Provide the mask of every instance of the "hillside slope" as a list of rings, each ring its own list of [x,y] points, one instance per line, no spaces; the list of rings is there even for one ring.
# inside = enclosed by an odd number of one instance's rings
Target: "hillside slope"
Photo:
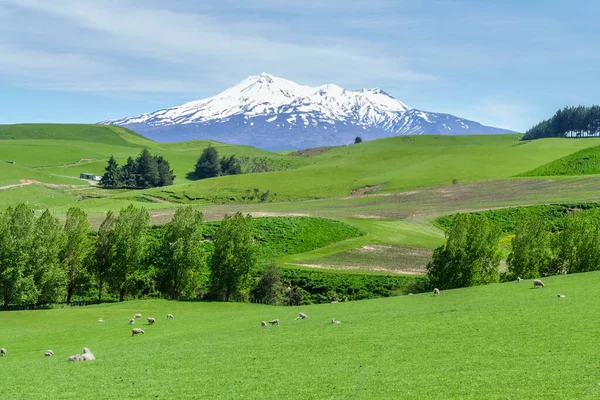
[[[515,282],[442,292],[439,297],[428,294],[334,304],[294,307],[279,307],[245,304],[201,303],[152,300],[44,311],[0,312],[0,344],[8,350],[8,357],[0,357],[3,374],[3,395],[7,398],[74,399],[83,395],[73,388],[73,376],[94,390],[86,390],[85,399],[122,398],[231,398],[263,399],[267,391],[272,398],[333,399],[508,399],[591,399],[600,396],[597,374],[600,349],[594,344],[600,332],[596,319],[600,309],[598,280],[600,272],[545,278],[546,288],[534,289],[531,281]],[[128,320],[137,312],[158,318],[152,327],[139,320],[136,326],[145,329],[145,335],[132,337]],[[81,352],[82,347],[90,347],[97,361],[81,363],[67,363],[68,356]],[[279,326],[260,327],[260,321],[275,318],[281,321]],[[308,313],[308,320],[295,321],[298,311]],[[45,349],[52,349],[56,356],[43,357]],[[330,318],[341,320],[341,325],[331,325]],[[174,314],[175,320],[165,320],[166,313]],[[36,385],[31,384],[31,374],[36,375]],[[567,298],[557,299],[557,293],[565,294]],[[102,316],[104,323],[95,322]]]
[[[583,140],[553,139],[525,143],[520,141],[516,135],[441,136],[424,135],[415,137],[396,137],[361,143],[357,145],[336,147],[313,157],[301,157],[308,161],[309,165],[292,170],[261,174],[230,176],[193,182],[184,186],[176,185],[167,190],[179,198],[208,203],[242,201],[247,191],[258,188],[262,194],[268,190],[273,201],[314,199],[347,196],[354,190],[360,189],[360,193],[371,192],[394,192],[439,185],[508,178],[584,148],[597,145],[594,139]],[[170,194],[158,187],[150,192],[169,199]]]
[[[530,171],[520,174],[520,176],[564,176],[591,175],[600,174],[600,147],[590,147],[540,166]]]

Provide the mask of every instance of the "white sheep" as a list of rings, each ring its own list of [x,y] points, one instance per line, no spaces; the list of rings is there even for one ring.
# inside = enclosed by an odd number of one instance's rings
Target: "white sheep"
[[[261,327],[267,327],[267,323],[264,321],[261,322]]]
[[[69,361],[82,361],[83,359],[81,355],[79,354],[74,355],[69,357]]]
[[[341,321],[337,320],[334,318],[332,318],[331,321],[332,324],[341,324]]]
[[[433,292],[435,296],[438,296],[440,294],[440,290],[438,288],[434,288],[434,291]]]
[[[145,334],[145,332],[140,328],[134,328],[132,331],[132,336],[139,334]]]
[[[560,298],[565,298],[566,296],[562,294],[558,294],[557,297]]]
[[[7,355],[7,351],[6,348],[0,348],[0,356],[5,356]]]
[[[141,318],[142,316],[142,314],[140,313],[136,314],[135,313],[134,318]]]
[[[522,279],[523,278],[517,277],[517,283],[520,283]]]
[[[46,350],[44,354],[46,357],[53,356],[54,356],[54,352],[51,350]]]
[[[279,325],[279,319],[276,319],[269,321],[269,324],[274,325]]]
[[[305,319],[307,318],[307,314],[301,312],[297,315],[299,316],[295,319],[297,320],[301,319]]]
[[[98,321],[98,323],[103,323],[104,322],[102,318],[99,318]]]
[[[536,279],[533,281],[534,287],[540,287],[544,288],[545,287],[544,283],[540,280],[538,279]]]
[[[95,357],[88,348],[84,348],[83,350],[83,354],[81,357],[83,361],[86,361],[95,360]]]
[[[150,324],[154,324],[155,322],[155,318],[149,317],[148,316],[147,321]]]
[[[167,314],[167,319],[174,319],[173,315],[171,314]]]
[[[131,320],[130,318],[129,324],[135,324],[135,320],[133,317]]]

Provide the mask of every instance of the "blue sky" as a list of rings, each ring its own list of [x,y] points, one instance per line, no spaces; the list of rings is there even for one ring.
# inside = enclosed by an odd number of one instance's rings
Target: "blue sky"
[[[214,95],[249,76],[265,72],[309,85],[335,83],[346,88],[379,87],[408,105],[423,110],[450,113],[488,124],[522,131],[566,105],[599,104],[600,27],[597,22],[600,5],[596,0],[561,1],[545,0],[374,0],[366,1],[312,0],[294,1],[272,0],[168,0],[0,0],[0,123],[39,122],[92,122],[135,115]]]

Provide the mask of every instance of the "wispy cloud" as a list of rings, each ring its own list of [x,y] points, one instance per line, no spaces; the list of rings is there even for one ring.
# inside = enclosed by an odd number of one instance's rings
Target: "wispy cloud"
[[[47,31],[40,37],[41,32],[28,33],[24,39],[27,46],[6,42],[6,34],[0,41],[0,48],[10,47],[10,51],[3,59],[8,61],[2,69],[3,73],[33,79],[27,84],[52,89],[111,92],[137,91],[197,93],[207,86],[203,77],[209,76],[220,82],[207,85],[232,84],[232,76],[241,79],[251,73],[267,71],[293,78],[313,80],[321,82],[325,74],[342,84],[360,84],[364,75],[376,76],[380,79],[416,81],[435,80],[437,76],[412,69],[399,57],[383,57],[372,52],[361,41],[315,42],[302,42],[286,41],[281,37],[264,35],[268,22],[259,20],[233,21],[199,13],[169,10],[164,8],[134,7],[132,3],[111,1],[82,1],[60,0],[51,2],[35,0],[0,0],[0,4],[13,6],[13,12],[46,26],[48,18],[52,18],[52,25],[61,27]],[[20,25],[18,19],[13,19],[13,28]],[[0,31],[6,31],[12,28],[6,24]]]

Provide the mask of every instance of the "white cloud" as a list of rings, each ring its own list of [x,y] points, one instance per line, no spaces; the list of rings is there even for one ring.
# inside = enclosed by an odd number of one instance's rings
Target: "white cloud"
[[[311,84],[333,81],[345,85],[360,85],[368,75],[379,80],[420,81],[436,80],[436,76],[413,70],[399,57],[384,57],[370,50],[365,42],[348,40],[335,43],[325,40],[318,42],[292,42],[281,37],[264,35],[269,22],[260,20],[233,21],[204,14],[168,10],[163,8],[135,7],[132,2],[58,0],[51,2],[36,0],[0,0],[0,4],[8,5],[19,11],[17,19],[13,20],[12,29],[24,43],[17,45],[7,41],[6,31],[12,28],[9,24],[0,30],[5,32],[0,40],[0,48],[12,47],[11,53],[2,58],[9,61],[2,69],[3,73],[31,78],[27,85],[55,89],[110,92],[123,92],[128,90],[156,92],[187,92],[195,94],[234,83],[250,74],[265,71],[299,80],[310,80]],[[42,26],[48,31],[25,32],[16,27],[25,25]]]

